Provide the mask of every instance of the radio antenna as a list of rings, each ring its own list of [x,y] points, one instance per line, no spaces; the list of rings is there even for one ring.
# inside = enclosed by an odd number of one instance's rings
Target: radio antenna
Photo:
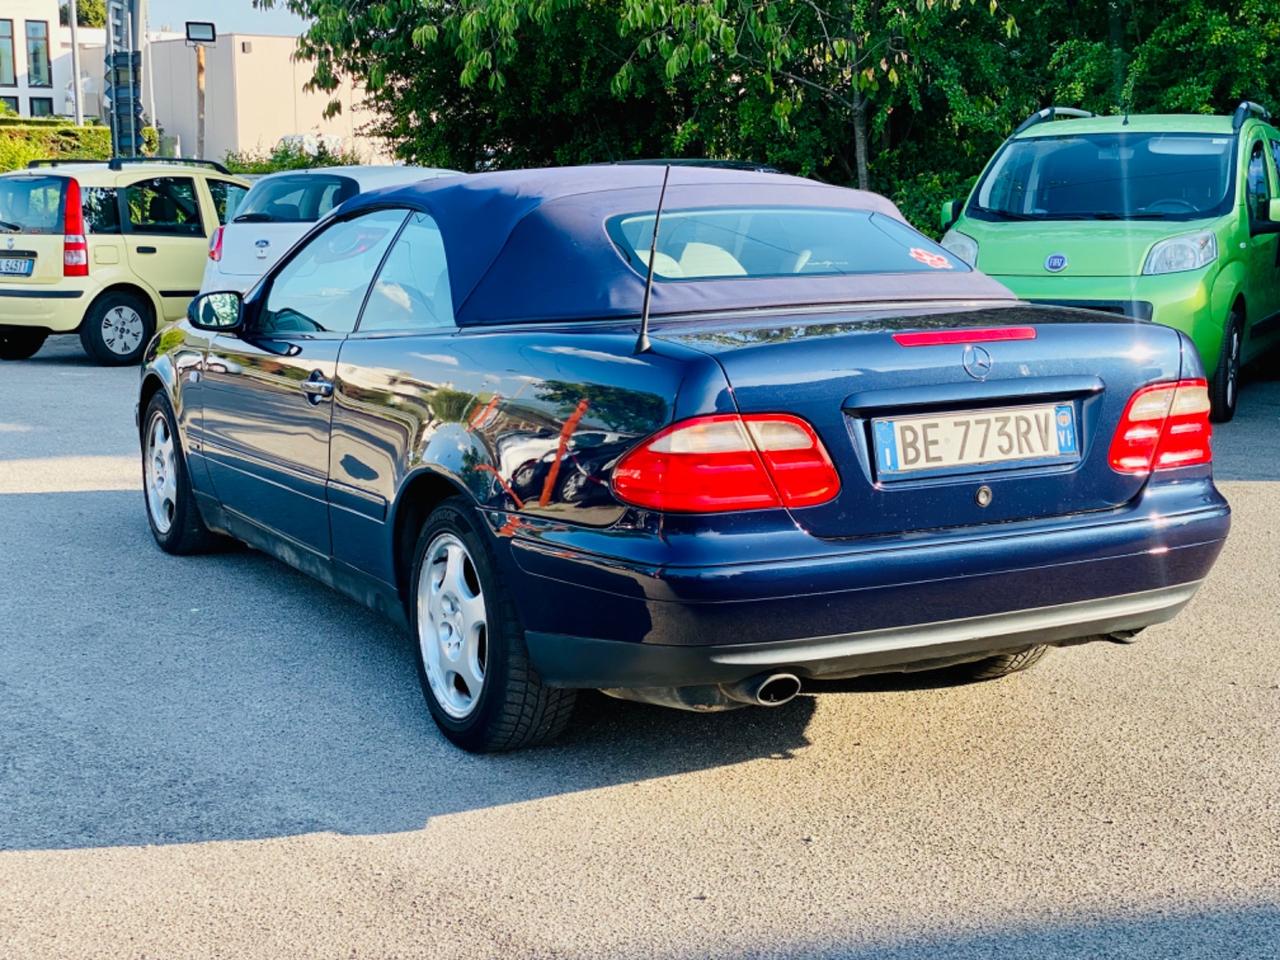
[[[640,328],[635,347],[636,354],[647,352],[652,348],[648,334],[650,305],[654,276],[659,227],[671,166],[667,164],[665,171],[655,216],[649,254],[647,275],[642,306]]]

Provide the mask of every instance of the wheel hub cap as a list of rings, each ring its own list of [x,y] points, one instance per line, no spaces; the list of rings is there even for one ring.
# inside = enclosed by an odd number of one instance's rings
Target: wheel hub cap
[[[145,329],[143,319],[139,312],[130,307],[121,305],[106,311],[101,324],[103,342],[114,353],[124,356],[135,352],[141,344]]]

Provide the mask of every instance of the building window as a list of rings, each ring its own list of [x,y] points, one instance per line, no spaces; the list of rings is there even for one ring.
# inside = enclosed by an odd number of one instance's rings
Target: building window
[[[0,86],[16,86],[15,54],[13,26],[13,20],[0,19]]]
[[[30,100],[30,116],[35,117],[44,117],[53,116],[53,99],[49,97],[32,97]]]
[[[26,30],[28,74],[28,86],[33,87],[52,87],[52,79],[49,40],[49,30],[47,21],[26,21]]]
[[[17,115],[19,112],[19,101],[17,97],[13,96],[0,96],[0,104],[13,114]]]

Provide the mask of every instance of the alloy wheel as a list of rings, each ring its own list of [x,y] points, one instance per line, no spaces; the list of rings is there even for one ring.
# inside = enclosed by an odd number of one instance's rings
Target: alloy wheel
[[[445,532],[435,537],[429,545],[422,564],[417,587],[418,639],[426,674],[433,694],[440,708],[453,719],[462,719],[474,712],[484,686],[487,661],[487,621],[484,598],[474,562],[467,548],[458,536]]]
[[[167,534],[173,524],[177,500],[177,478],[174,442],[167,419],[162,413],[157,412],[153,417],[147,433],[147,450],[144,462],[144,479],[148,509],[152,521],[160,535]]]
[[[1241,337],[1239,325],[1235,323],[1232,327],[1228,346],[1229,352],[1227,371],[1227,380],[1225,393],[1228,409],[1234,408],[1236,401],[1236,396],[1240,371]]]

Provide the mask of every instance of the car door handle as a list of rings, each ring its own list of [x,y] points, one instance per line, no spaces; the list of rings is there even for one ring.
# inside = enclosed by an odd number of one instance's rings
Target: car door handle
[[[139,254],[153,254],[157,252],[157,248],[153,246],[138,246],[135,251]]]
[[[314,371],[307,380],[301,382],[300,387],[311,403],[316,404],[332,397],[333,391],[333,383],[325,379],[323,374],[319,371]]]

